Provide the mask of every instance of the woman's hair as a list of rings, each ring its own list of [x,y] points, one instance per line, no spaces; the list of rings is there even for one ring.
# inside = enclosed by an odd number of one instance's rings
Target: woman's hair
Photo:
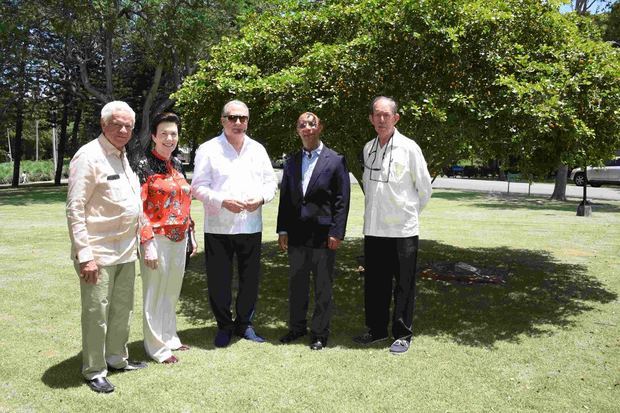
[[[174,113],[170,112],[164,112],[156,115],[153,119],[151,125],[151,133],[155,136],[157,132],[157,128],[160,123],[167,122],[171,122],[176,124],[179,130],[180,128],[180,120],[179,116]]]

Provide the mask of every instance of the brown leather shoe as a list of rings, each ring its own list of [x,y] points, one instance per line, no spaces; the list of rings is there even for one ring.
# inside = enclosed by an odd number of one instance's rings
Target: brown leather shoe
[[[176,356],[172,355],[171,356],[163,361],[161,362],[164,364],[174,364],[178,362],[179,360]]]

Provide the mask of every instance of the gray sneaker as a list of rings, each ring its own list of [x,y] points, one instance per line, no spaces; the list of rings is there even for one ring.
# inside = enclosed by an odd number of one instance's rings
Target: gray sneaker
[[[396,339],[390,347],[390,350],[389,348],[391,354],[403,354],[407,352],[411,343],[408,340],[404,339]]]

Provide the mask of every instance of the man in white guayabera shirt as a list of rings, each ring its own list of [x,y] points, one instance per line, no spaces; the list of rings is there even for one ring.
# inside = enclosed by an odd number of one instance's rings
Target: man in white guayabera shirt
[[[377,133],[377,137],[366,144],[363,150],[364,171],[363,178],[365,197],[364,231],[365,277],[365,321],[369,331],[353,339],[358,343],[366,345],[386,339],[388,335],[389,311],[392,294],[395,300],[392,318],[392,334],[394,339],[389,351],[394,354],[402,354],[408,350],[413,332],[412,326],[415,301],[415,280],[419,230],[419,215],[429,200],[432,192],[431,181],[426,162],[419,146],[412,140],[399,133],[395,126],[399,119],[397,104],[393,99],[381,96],[374,99],[371,105],[369,118]],[[396,282],[392,291],[393,278]]]
[[[130,371],[146,367],[146,363],[129,361],[127,346],[134,300],[135,263],[137,257],[137,240],[141,210],[140,185],[137,177],[130,167],[126,155],[125,146],[131,137],[135,119],[135,113],[126,102],[114,101],[105,105],[101,112],[101,122],[102,133],[95,139],[80,148],[71,161],[69,173],[66,211],[72,247],[71,254],[80,282],[81,293],[82,355],[82,374],[93,391],[103,393],[114,392],[114,387],[107,379],[108,370]]]
[[[258,292],[260,268],[262,228],[262,205],[274,199],[277,184],[277,180],[267,153],[263,146],[245,134],[249,119],[249,110],[243,102],[234,100],[224,105],[221,115],[222,134],[202,144],[196,152],[192,189],[194,196],[204,204],[205,217],[204,222],[207,282],[211,307],[217,322],[218,330],[214,341],[215,347],[226,347],[230,343],[233,333],[248,340],[260,343],[266,341],[254,331],[252,323]],[[234,319],[231,311],[233,264],[233,255],[237,255],[239,287],[236,299],[236,315]]]

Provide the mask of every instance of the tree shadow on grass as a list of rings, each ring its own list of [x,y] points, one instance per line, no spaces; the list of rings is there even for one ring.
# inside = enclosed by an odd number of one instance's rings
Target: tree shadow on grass
[[[471,206],[489,209],[504,209],[508,210],[521,209],[525,209],[545,211],[562,211],[576,213],[577,207],[581,201],[574,199],[566,201],[556,201],[537,195],[528,196],[524,194],[482,193],[484,192],[467,192],[450,190],[433,193],[433,198],[444,199],[452,201],[458,201],[473,202]],[[592,207],[594,212],[620,212],[620,205],[599,200],[593,201]]]
[[[595,278],[589,275],[585,266],[558,262],[547,252],[504,247],[492,248],[460,248],[433,241],[422,241],[420,255],[422,259],[421,269],[437,261],[466,262],[481,268],[496,268],[508,271],[505,285],[476,284],[468,286],[455,285],[431,280],[422,280],[419,285],[415,322],[417,334],[448,337],[458,343],[473,346],[492,346],[498,341],[518,342],[521,335],[534,336],[549,334],[553,328],[570,328],[574,323],[574,317],[584,312],[592,310],[596,304],[608,303],[617,299],[618,295],[608,290]]]
[[[66,201],[67,191],[67,186],[49,186],[49,184],[45,186],[31,186],[20,188],[9,188],[0,190],[0,205],[11,205],[16,206],[34,204],[45,204],[59,202],[63,203]]]
[[[444,337],[463,345],[491,347],[498,341],[519,341],[520,335],[535,336],[547,334],[554,328],[567,328],[573,325],[575,316],[593,309],[595,305],[615,301],[618,295],[608,290],[596,279],[588,274],[586,266],[559,262],[547,252],[500,247],[494,248],[461,248],[431,240],[421,240],[418,269],[423,270],[435,262],[466,262],[479,268],[496,268],[509,272],[504,285],[477,284],[462,285],[417,278],[417,300],[414,321],[414,335]],[[338,252],[334,292],[336,308],[332,319],[330,343],[346,347],[356,347],[351,341],[352,336],[364,330],[363,281],[358,274],[357,256],[361,255],[363,239],[353,239],[344,243]],[[271,341],[285,333],[288,316],[288,266],[286,256],[278,252],[276,241],[263,244],[263,272],[256,315],[254,322],[258,329]],[[199,334],[207,333],[209,345],[216,331],[215,324],[208,303],[204,273],[204,256],[194,259],[187,270],[180,300],[180,312],[194,324],[209,326]],[[198,343],[205,338],[195,338]]]
[[[471,285],[459,285],[417,278],[417,300],[414,318],[414,336],[430,336],[451,340],[459,344],[482,347],[493,347],[498,341],[519,342],[521,336],[536,336],[550,334],[557,328],[570,328],[574,323],[574,317],[591,310],[598,304],[608,303],[618,299],[618,295],[608,290],[595,278],[589,275],[585,266],[558,262],[547,252],[500,247],[496,248],[462,248],[430,240],[421,240],[420,245],[418,269],[425,269],[435,262],[465,262],[480,268],[497,268],[509,272],[504,285],[477,284]],[[363,280],[359,275],[357,258],[362,252],[362,239],[353,239],[343,243],[338,253],[334,288],[335,310],[331,326],[330,347],[359,348],[351,340],[352,336],[363,331]],[[288,316],[288,266],[286,256],[278,251],[277,241],[263,243],[263,270],[256,316],[254,322],[258,330],[272,343],[276,343],[279,336],[285,333]],[[206,349],[214,349],[212,343],[217,329],[208,302],[204,272],[204,253],[190,260],[180,298],[180,313],[198,327],[178,331],[181,340],[188,345]],[[81,353],[51,367],[43,374],[42,381],[51,388],[65,388],[81,386],[83,382],[80,372]],[[147,360],[141,340],[129,343],[129,353],[132,359]]]

